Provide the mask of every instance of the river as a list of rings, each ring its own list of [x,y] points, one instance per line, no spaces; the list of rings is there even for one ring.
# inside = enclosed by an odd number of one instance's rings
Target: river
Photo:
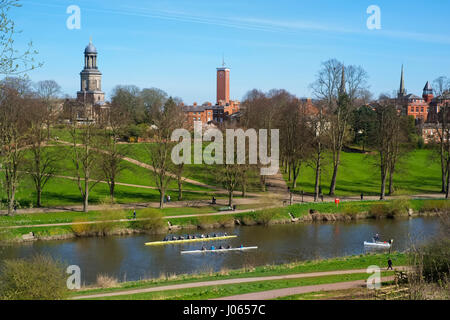
[[[172,274],[195,273],[209,271],[217,271],[223,268],[230,269],[269,264],[276,264],[320,258],[327,258],[364,253],[363,241],[368,241],[378,232],[383,240],[394,239],[394,249],[402,251],[409,247],[411,243],[420,243],[436,234],[439,229],[439,219],[422,217],[406,219],[363,220],[348,222],[293,224],[266,226],[237,226],[232,228],[209,231],[209,233],[218,232],[225,232],[238,235],[235,239],[204,243],[207,246],[224,244],[234,246],[258,246],[257,251],[190,254],[180,254],[181,250],[198,250],[202,244],[198,243],[158,246],[144,246],[145,242],[162,240],[162,235],[141,235],[82,238],[54,241],[41,241],[4,246],[0,247],[0,259],[29,257],[36,253],[49,254],[69,265],[78,265],[81,269],[83,283],[88,284],[95,282],[97,274],[103,273],[115,277],[121,281],[129,281],[152,277],[158,277],[163,274]],[[179,234],[186,233],[180,230]]]

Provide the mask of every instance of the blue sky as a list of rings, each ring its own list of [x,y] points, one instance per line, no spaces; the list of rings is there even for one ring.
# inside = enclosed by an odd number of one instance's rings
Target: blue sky
[[[165,90],[169,95],[181,97],[185,103],[215,101],[215,68],[221,65],[222,54],[231,70],[231,98],[241,100],[247,91],[256,88],[263,90],[282,87],[301,97],[312,95],[308,85],[313,82],[322,62],[330,58],[336,58],[348,64],[361,65],[368,72],[371,91],[376,95],[398,89],[401,65],[405,64],[405,82],[408,92],[420,95],[427,80],[431,81],[441,75],[450,76],[450,24],[448,16],[450,1],[318,0],[313,1],[293,0],[266,1],[262,0],[245,1],[239,0],[154,0],[148,1],[90,0],[21,0],[23,7],[12,10],[18,28],[23,31],[16,40],[19,47],[31,40],[39,52],[38,59],[44,63],[43,67],[28,74],[32,80],[55,79],[62,87],[64,92],[73,96],[79,88],[79,73],[83,66],[83,52],[91,36],[99,54],[98,63],[103,75],[103,90],[109,95],[113,87],[119,84],[133,84],[142,88],[155,87]],[[381,10],[381,30],[368,30],[366,26],[367,15],[366,10],[369,5],[378,5]],[[66,26],[67,15],[66,10],[69,5],[78,5],[81,10],[81,30],[69,30]]]

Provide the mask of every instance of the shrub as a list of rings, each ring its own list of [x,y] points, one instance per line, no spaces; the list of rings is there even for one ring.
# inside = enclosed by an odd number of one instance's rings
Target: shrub
[[[28,260],[21,259],[9,260],[4,260],[0,274],[0,299],[7,300],[54,300],[63,299],[67,296],[68,292],[66,284],[66,278],[65,269],[61,263],[53,259],[49,256],[37,255]]]
[[[88,219],[86,218],[82,218],[72,221],[77,224],[75,224],[71,225],[71,229],[74,234],[78,236],[80,236],[84,235],[88,233],[90,229],[90,225],[84,222],[88,222]]]
[[[407,215],[408,211],[411,206],[410,200],[403,198],[400,199],[396,199],[390,202],[386,203],[382,203],[374,204],[370,207],[369,212],[369,217],[374,218],[381,218],[385,217],[389,218],[393,218],[400,215]]]
[[[202,216],[198,218],[198,226],[202,229],[207,229],[212,227],[214,223],[214,221],[213,217],[209,216]]]
[[[117,286],[118,282],[118,281],[116,278],[109,276],[105,274],[98,274],[97,277],[96,282],[99,287],[104,288],[109,288]]]
[[[399,198],[401,199],[396,199],[391,202],[387,205],[388,212],[387,213],[387,217],[393,217],[397,215],[406,215],[411,206],[411,204],[409,200],[405,198]]]
[[[419,210],[422,212],[449,212],[450,210],[450,201],[448,200],[425,200],[423,205],[421,209]]]
[[[272,220],[273,220],[276,213],[272,210],[263,210],[257,215],[256,220],[258,224],[268,225]]]
[[[166,228],[167,227],[167,223],[163,218],[163,217],[162,213],[158,212],[152,212],[151,214],[145,215],[145,220],[135,220],[130,223],[131,228],[135,229],[148,231],[155,232],[159,232]]]
[[[359,208],[353,205],[348,205],[343,207],[342,212],[343,214],[351,218],[351,219],[355,219],[357,214],[359,213]]]
[[[219,218],[218,223],[223,227],[230,227],[234,226],[234,219],[233,217],[225,216]]]
[[[387,208],[386,204],[375,204],[371,206],[369,210],[369,217],[378,219],[379,218],[385,217],[387,212],[388,212],[388,208]]]
[[[447,280],[449,276],[450,254],[450,238],[447,238],[441,239],[437,239],[432,241],[423,247],[421,251],[422,258],[422,274],[426,281],[431,282],[436,282],[440,281]]]

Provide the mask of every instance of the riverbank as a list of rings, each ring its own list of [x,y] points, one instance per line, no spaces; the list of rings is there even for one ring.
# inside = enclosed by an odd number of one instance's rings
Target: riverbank
[[[395,252],[390,255],[386,254],[370,254],[337,258],[288,263],[279,265],[249,266],[245,268],[232,270],[224,269],[215,273],[211,272],[207,273],[175,275],[163,275],[159,278],[128,282],[119,282],[115,279],[111,279],[108,283],[102,282],[105,287],[95,285],[87,287],[72,293],[71,298],[76,299],[84,298],[89,299],[109,298],[130,299],[205,299],[223,297],[234,293],[253,292],[280,288],[293,287],[299,285],[310,285],[340,282],[363,279],[367,279],[368,275],[365,271],[368,266],[377,265],[384,269],[389,256],[396,267],[408,265],[408,256],[404,253]]]
[[[343,202],[337,206],[333,203],[307,203],[281,207],[274,207],[267,204],[262,208],[255,205],[242,205],[235,211],[221,211],[226,208],[216,206],[180,208],[167,208],[162,210],[150,208],[136,210],[138,219],[133,219],[129,212],[112,208],[102,211],[96,211],[88,213],[74,212],[35,214],[6,217],[0,217],[0,234],[2,242],[17,242],[43,240],[63,240],[78,237],[139,234],[161,234],[186,229],[190,230],[199,229],[206,230],[241,225],[245,226],[260,225],[346,221],[365,219],[375,219],[426,216],[448,214],[450,206],[447,200],[398,199],[389,201],[361,201]]]

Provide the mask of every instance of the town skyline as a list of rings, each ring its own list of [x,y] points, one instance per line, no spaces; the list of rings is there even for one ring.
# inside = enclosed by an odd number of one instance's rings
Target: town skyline
[[[109,3],[109,11],[105,9],[106,4],[100,0],[93,4],[82,1],[77,2],[81,10],[81,30],[69,30],[64,26],[68,15],[65,10],[68,5],[49,1],[37,3],[22,1],[21,14],[17,16],[17,23],[23,32],[18,40],[22,45],[32,39],[35,47],[39,52],[38,60],[44,62],[44,66],[29,73],[30,79],[34,81],[53,79],[59,83],[66,94],[74,97],[79,84],[78,77],[82,64],[82,52],[91,37],[99,52],[99,68],[104,76],[104,90],[108,101],[115,85],[135,85],[141,88],[155,87],[166,91],[169,95],[179,97],[187,104],[215,101],[215,69],[221,65],[224,56],[226,64],[232,71],[230,90],[232,99],[241,100],[247,91],[255,88],[265,91],[275,88],[283,88],[300,97],[314,97],[309,86],[313,82],[322,62],[334,57],[346,64],[360,65],[368,72],[370,89],[376,98],[381,93],[392,93],[397,90],[401,66],[404,65],[405,87],[409,93],[420,94],[425,83],[442,75],[449,62],[445,60],[444,51],[450,44],[450,38],[437,32],[421,33],[416,30],[400,33],[398,25],[392,24],[395,6],[381,0],[382,30],[366,30],[366,5],[326,8],[325,16],[329,16],[329,10],[349,11],[341,17],[314,23],[305,19],[301,13],[297,20],[288,19],[289,15],[281,10],[274,12],[272,17],[267,11],[270,6],[263,2],[261,8],[252,13],[252,19],[236,18],[233,25],[227,8],[222,8],[224,23],[211,19],[212,5],[195,16],[188,11],[170,11],[170,5],[156,1],[137,8],[131,4],[125,7],[113,1]],[[429,30],[441,30],[439,19],[433,19],[426,16],[414,28],[418,29],[422,25],[429,25]],[[416,1],[405,11],[402,20],[406,19],[419,7],[420,1]],[[359,20],[349,26],[335,27],[345,17]],[[197,33],[190,41],[182,38],[182,28]],[[111,24],[117,16],[126,27],[122,30]],[[268,39],[263,48],[255,40],[265,34]],[[54,35],[44,32],[34,33],[34,29],[45,30],[54,29]],[[208,32],[196,32],[203,24],[208,24]],[[282,31],[286,33],[278,42],[271,41]],[[40,27],[29,28],[27,20],[37,23]],[[375,50],[371,42],[378,43],[378,49],[383,48],[383,52]],[[276,20],[275,16],[284,16],[287,20]],[[53,41],[59,34],[61,41]],[[210,38],[215,31],[217,39]],[[221,41],[226,44],[220,46],[215,45]],[[305,11],[318,9],[311,6]],[[35,19],[45,15],[48,19]],[[161,29],[147,28],[156,25]],[[411,52],[410,46],[417,48]],[[273,19],[260,19],[264,16]],[[245,11],[244,5],[238,7]],[[434,9],[432,4],[427,10]],[[427,55],[421,54],[426,49]],[[338,39],[344,35],[346,39]]]

